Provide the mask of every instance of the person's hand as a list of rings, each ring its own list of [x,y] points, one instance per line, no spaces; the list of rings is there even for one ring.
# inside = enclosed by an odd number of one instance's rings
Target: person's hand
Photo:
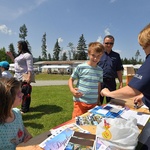
[[[29,76],[26,80],[26,81],[29,85],[31,82],[31,81]]]
[[[31,139],[32,137],[32,136],[28,131],[25,126],[24,128],[24,138],[23,142],[25,143]]]
[[[22,76],[22,78],[23,82],[27,82],[29,85],[31,82],[31,73],[30,72],[27,74],[24,73]]]
[[[118,88],[119,89],[123,87],[123,84],[124,83],[120,82]]]
[[[73,88],[72,91],[71,91],[74,97],[79,98],[84,95],[82,93],[78,91],[78,88]]]
[[[9,56],[11,59],[13,57],[12,53],[9,51],[6,52],[7,56]]]
[[[138,106],[136,107],[141,107],[143,104],[142,100],[143,94],[141,94],[135,97],[134,98],[134,104]]]
[[[9,51],[8,52],[7,50],[6,55],[10,57],[12,61],[14,61],[14,57],[12,53]]]
[[[103,88],[105,89],[102,89],[100,93],[102,97],[103,96],[108,96],[110,92],[108,88]]]
[[[32,135],[28,133],[29,134],[25,134],[24,139],[23,143],[24,142],[25,143],[31,139],[32,137]]]

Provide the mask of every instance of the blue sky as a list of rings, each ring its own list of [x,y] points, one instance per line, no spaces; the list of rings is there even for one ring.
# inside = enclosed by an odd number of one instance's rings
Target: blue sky
[[[13,43],[17,52],[17,42],[19,39],[19,29],[24,23],[28,30],[28,34],[27,38],[32,48],[32,52],[34,57],[41,55],[42,36],[46,31],[47,45],[47,51],[53,56],[53,49],[57,39],[59,39],[59,44],[63,51],[69,50],[68,45],[69,41],[73,43],[76,48],[80,37],[82,33],[83,34],[87,44],[94,41],[98,41],[102,42],[102,40],[106,34],[112,34],[115,38],[115,44],[112,50],[119,52],[122,58],[130,58],[135,57],[136,50],[140,50],[140,59],[145,59],[145,53],[139,45],[137,39],[137,37],[142,28],[150,22],[150,0],[12,0],[14,1],[6,0],[1,0],[0,11],[0,48],[4,47],[8,49],[8,44]]]

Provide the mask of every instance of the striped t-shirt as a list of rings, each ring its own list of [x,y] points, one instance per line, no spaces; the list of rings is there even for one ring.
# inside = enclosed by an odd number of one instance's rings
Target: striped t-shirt
[[[74,69],[74,70],[71,76],[75,81],[75,79],[77,80],[77,84],[76,86],[83,95],[83,96],[79,98],[73,97],[74,102],[75,101],[78,101],[83,102],[89,104],[93,104],[97,103],[98,94],[98,86],[99,82],[103,82],[103,71],[99,66],[93,67],[87,64],[88,63],[84,63],[79,65]]]

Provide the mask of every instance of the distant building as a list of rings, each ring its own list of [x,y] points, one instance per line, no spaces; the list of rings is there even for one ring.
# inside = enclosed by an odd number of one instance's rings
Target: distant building
[[[34,65],[38,70],[40,72],[51,73],[55,73],[68,74],[72,73],[72,71],[74,68],[75,67],[79,64],[80,64],[86,61],[87,60],[73,60],[71,61],[39,61],[34,63]]]
[[[135,64],[137,65],[129,64],[125,64],[124,66],[123,64],[124,72],[123,70],[123,75],[134,75],[137,70],[141,67],[141,64]]]

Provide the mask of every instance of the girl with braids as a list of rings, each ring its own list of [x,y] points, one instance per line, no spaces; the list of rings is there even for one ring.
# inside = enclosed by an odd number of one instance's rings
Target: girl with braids
[[[5,150],[15,150],[17,145],[22,142],[26,142],[30,139],[32,138],[32,137],[24,126],[23,124],[22,117],[22,116],[19,109],[14,107],[16,107],[20,105],[22,101],[23,92],[22,94],[21,90],[21,82],[14,78],[7,79],[9,78],[1,78],[0,81],[0,123],[0,149]]]
[[[17,78],[18,81],[22,81],[22,91],[24,95],[23,96],[23,100],[21,106],[21,111],[24,113],[28,112],[29,110],[31,99],[31,94],[32,88],[30,84],[31,82],[31,75],[33,72],[33,58],[31,52],[29,51],[27,43],[24,41],[18,41],[18,55],[15,59],[11,52],[7,52],[7,54],[11,59],[14,63],[15,73],[14,77]],[[23,79],[23,74],[25,73],[27,74],[27,78],[24,82]]]

